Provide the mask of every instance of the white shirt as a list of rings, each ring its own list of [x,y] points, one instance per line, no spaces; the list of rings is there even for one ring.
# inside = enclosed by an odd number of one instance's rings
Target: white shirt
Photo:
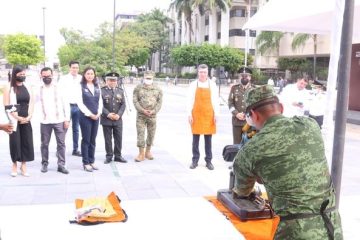
[[[70,105],[66,100],[64,96],[62,88],[53,83],[48,86],[44,84],[40,87],[39,97],[40,101],[41,113],[41,118],[40,122],[43,124],[53,124],[60,123],[66,121],[70,121]]]
[[[79,87],[82,77],[82,76],[78,74],[76,77],[75,77],[69,73],[60,78],[59,83],[59,85],[63,90],[65,97],[70,104],[75,104],[79,94],[78,89],[78,85]]]
[[[309,106],[309,114],[315,116],[321,116],[325,114],[326,99],[326,95],[325,92],[316,92],[312,94]]]
[[[78,106],[78,107],[83,114],[88,117],[92,114],[96,115],[96,114],[91,112],[85,105],[83,102],[82,93],[82,86],[80,83],[76,88],[78,92],[76,94],[77,98],[75,102]],[[98,114],[100,114],[102,113],[103,103],[101,95],[101,89],[99,88],[100,93],[99,100],[98,110]],[[93,84],[87,86],[91,93],[94,95],[95,87]]]
[[[202,82],[198,80],[191,82],[188,91],[187,102],[187,106],[186,108],[188,116],[192,116],[192,112],[195,100],[195,96],[197,87],[202,88],[209,88],[210,85],[211,101],[211,103],[214,110],[215,117],[219,116],[219,99],[218,97],[216,83],[208,79],[204,82]]]
[[[287,117],[299,116],[303,116],[304,115],[304,111],[308,109],[308,105],[309,95],[308,91],[306,89],[300,90],[298,88],[296,82],[295,84],[291,84],[286,86],[283,90],[279,96],[279,101],[283,104],[284,110],[283,115]],[[297,106],[294,106],[293,103],[302,103],[303,107],[301,108]]]

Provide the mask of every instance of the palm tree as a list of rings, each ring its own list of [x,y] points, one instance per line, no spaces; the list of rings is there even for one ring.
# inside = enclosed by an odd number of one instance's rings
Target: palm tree
[[[193,11],[193,4],[194,0],[174,0],[170,3],[169,10],[173,8],[176,12],[178,16],[178,19],[181,19],[183,14],[185,18],[185,24],[187,24],[189,32],[188,33],[190,36],[190,43],[191,41],[191,35],[193,32],[192,19],[191,19]],[[185,28],[187,26],[182,26],[182,28]]]
[[[224,11],[224,12],[229,8],[230,8],[232,4],[232,0],[194,0],[194,7],[199,9],[198,10],[202,16],[206,11],[207,10],[212,10],[217,7],[218,8],[222,11]]]
[[[257,36],[256,41],[256,45],[258,52],[262,55],[275,51],[276,53],[276,57],[279,57],[280,41],[284,34],[283,32],[271,31],[263,31]]]
[[[311,38],[313,41],[313,80],[317,79],[316,78],[316,64],[317,46],[317,34],[309,34],[299,33],[294,36],[292,43],[292,49],[295,50],[301,46],[304,46],[307,40],[308,40]]]

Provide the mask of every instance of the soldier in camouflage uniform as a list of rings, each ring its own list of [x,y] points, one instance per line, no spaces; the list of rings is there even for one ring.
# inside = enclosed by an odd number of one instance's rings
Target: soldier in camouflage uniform
[[[245,115],[245,105],[244,96],[246,91],[253,87],[251,84],[251,76],[252,72],[249,68],[243,67],[240,70],[240,83],[236,84],[231,87],[230,93],[228,99],[228,106],[232,115],[233,140],[233,144],[240,144],[242,137],[242,127],[246,124]]]
[[[319,127],[313,119],[297,116],[288,119],[282,115],[283,108],[276,95],[272,86],[262,86],[246,92],[245,101],[247,109],[246,120],[260,130],[249,142],[244,145],[235,158],[234,165],[235,182],[234,193],[243,196],[248,196],[253,189],[256,180],[263,183],[276,214],[280,216],[281,220],[274,239],[310,239],[314,240],[333,239],[342,239],[342,233],[340,216],[335,206],[335,193],[330,176],[325,156],[323,142]]]
[[[137,112],[136,124],[137,130],[137,145],[139,149],[139,154],[134,160],[138,162],[145,160],[145,158],[151,160],[154,158],[150,150],[153,143],[155,134],[156,126],[156,115],[160,109],[162,104],[162,90],[157,86],[153,84],[153,72],[149,71],[144,74],[144,83],[139,85],[134,89],[133,96],[133,102]],[[145,128],[147,129],[146,150],[145,149]]]

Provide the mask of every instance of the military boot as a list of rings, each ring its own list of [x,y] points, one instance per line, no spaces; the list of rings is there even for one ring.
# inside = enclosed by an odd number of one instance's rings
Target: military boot
[[[150,153],[151,147],[152,146],[147,146],[146,149],[145,154],[145,158],[149,160],[153,160],[154,158],[151,152]]]
[[[145,160],[145,157],[144,148],[139,147],[139,153],[137,157],[135,159],[136,162],[140,162]]]

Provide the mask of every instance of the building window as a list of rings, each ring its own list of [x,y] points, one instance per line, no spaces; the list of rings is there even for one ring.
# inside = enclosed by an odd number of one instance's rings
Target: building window
[[[217,15],[217,21],[220,22],[221,22],[221,12],[218,12]]]
[[[245,36],[245,31],[241,29],[230,29],[229,32],[229,37],[238,36]]]
[[[257,8],[251,8],[250,13],[251,18],[257,11]]]
[[[205,17],[205,26],[208,26],[209,24],[209,17],[207,14]]]
[[[217,39],[221,39],[221,32],[218,32],[217,35]]]
[[[204,36],[204,41],[209,41],[209,36],[207,35]]]
[[[250,37],[256,37],[256,31],[254,30],[249,30],[249,33]]]
[[[230,18],[235,17],[246,17],[246,9],[244,8],[235,8],[231,10],[230,13]]]
[[[251,55],[255,55],[255,49],[249,49],[249,54]]]

